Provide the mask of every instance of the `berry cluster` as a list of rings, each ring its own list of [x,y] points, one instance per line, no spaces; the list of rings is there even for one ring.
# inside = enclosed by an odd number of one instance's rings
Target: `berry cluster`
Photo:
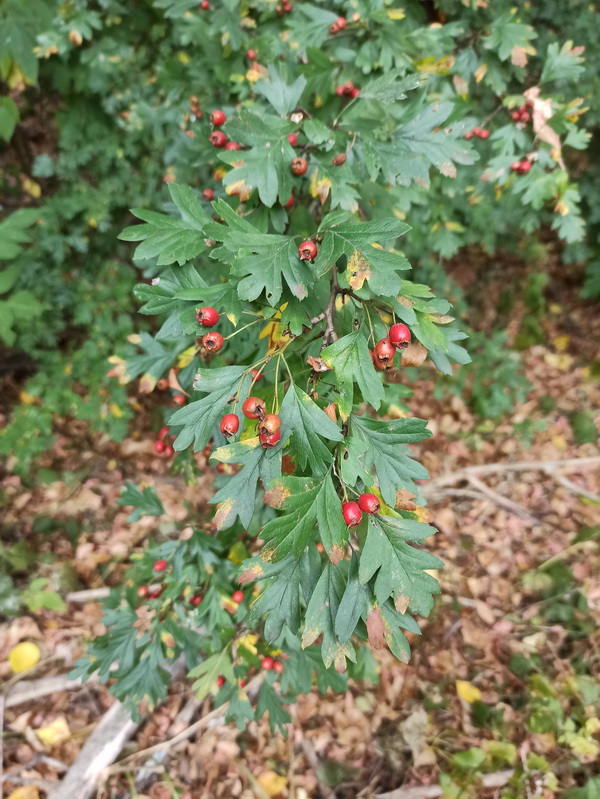
[[[154,451],[166,457],[172,457],[174,454],[174,448],[167,438],[169,434],[169,427],[165,426],[159,431],[158,438],[154,443]],[[173,440],[174,436],[170,439]]]
[[[397,349],[405,349],[409,345],[411,338],[411,334],[409,328],[405,325],[401,323],[396,323],[389,329],[388,336],[380,340],[375,346],[371,352],[371,358],[376,369],[382,371],[387,371],[393,367]]]
[[[475,138],[488,139],[490,135],[490,131],[479,127],[475,127],[464,134],[464,138],[468,140],[475,137]]]
[[[217,354],[222,348],[224,344],[224,339],[222,335],[214,330],[202,336],[201,342],[203,349],[210,354]],[[196,319],[198,323],[205,327],[212,327],[218,323],[220,316],[216,309],[210,306],[206,306],[196,310]]]
[[[342,504],[342,514],[346,525],[350,528],[357,527],[361,521],[363,512],[369,514],[373,514],[378,512],[380,508],[380,501],[373,493],[362,493],[359,497],[357,502],[349,501]]]
[[[513,121],[518,122],[526,123],[530,121],[531,117],[528,104],[524,104],[510,114]]]
[[[341,31],[342,31],[346,28],[347,22],[346,18],[339,16],[336,21],[329,26],[329,34],[334,35]]]
[[[355,98],[360,94],[360,88],[356,86],[350,81],[346,82],[337,86],[335,92],[338,97]]]
[[[519,175],[523,175],[528,173],[531,169],[533,165],[531,160],[525,159],[521,161],[516,161],[511,164],[511,170]]]

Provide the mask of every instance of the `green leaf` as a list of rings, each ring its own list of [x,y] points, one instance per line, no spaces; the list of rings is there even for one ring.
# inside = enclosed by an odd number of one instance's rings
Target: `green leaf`
[[[573,46],[572,42],[566,42],[560,47],[558,42],[551,42],[548,46],[546,54],[546,58],[540,79],[540,84],[557,80],[573,82],[577,80],[586,69],[582,66],[583,58],[581,54],[573,51]]]
[[[124,490],[121,493],[117,501],[117,505],[130,506],[134,506],[135,510],[130,515],[127,521],[130,523],[137,521],[145,516],[159,516],[165,513],[164,508],[153,487],[149,486],[145,486],[142,490],[138,489],[133,483],[126,481]]]
[[[402,281],[396,272],[410,268],[410,264],[404,257],[375,246],[380,241],[392,241],[410,231],[410,226],[395,218],[382,219],[362,223],[342,222],[336,225],[336,217],[329,215],[325,219],[318,230],[325,235],[315,262],[315,268],[319,274],[325,274],[333,263],[343,255],[349,257],[346,274],[350,287],[358,291],[366,280],[374,294],[384,295],[400,293]]]
[[[301,75],[291,84],[287,84],[277,66],[271,64],[268,69],[269,75],[269,81],[261,79],[255,85],[254,90],[258,93],[263,95],[277,112],[281,116],[286,116],[296,108],[306,85],[306,79]]]
[[[227,123],[226,130],[230,137],[241,144],[248,145],[251,149],[241,151],[223,151],[219,153],[219,159],[235,167],[223,178],[223,185],[230,186],[240,181],[257,190],[261,201],[266,207],[272,207],[277,200],[283,205],[289,200],[293,185],[293,176],[290,168],[290,164],[296,153],[289,143],[287,135],[295,129],[293,124],[272,115],[256,114],[247,109],[242,108],[234,120]]]
[[[345,421],[351,413],[354,401],[354,383],[356,382],[365,400],[378,409],[385,395],[384,388],[372,362],[366,340],[360,331],[356,331],[341,338],[323,350],[321,356],[325,363],[335,370],[338,390],[340,395],[339,408],[341,417]]]
[[[352,415],[350,421],[346,448],[341,457],[342,478],[348,485],[355,486],[359,478],[368,488],[372,483],[372,470],[374,469],[382,496],[386,503],[392,507],[396,505],[396,492],[400,489],[415,491],[414,480],[428,479],[428,471],[410,456],[410,451],[403,445],[424,440],[431,436],[431,432],[426,429],[427,421],[414,418],[405,418],[383,421]]]
[[[472,747],[464,752],[453,753],[452,757],[453,761],[461,768],[466,769],[476,769],[484,763],[486,758],[486,753],[482,748]]]
[[[354,632],[361,617],[365,618],[369,609],[369,592],[365,586],[360,583],[358,577],[359,559],[355,552],[353,552],[347,579],[346,586],[341,598],[335,620],[335,633],[338,640],[342,643],[348,641]]]
[[[17,280],[20,273],[20,269],[18,265],[14,265],[0,272],[0,294],[3,294],[7,292],[13,287]]]
[[[596,426],[593,413],[589,410],[575,412],[571,419],[571,425],[575,442],[579,444],[584,444],[588,443],[592,444],[597,443],[599,436],[599,432]]]
[[[402,77],[400,72],[396,71],[391,71],[369,81],[360,91],[360,99],[373,99],[383,103],[391,103],[406,99],[406,92],[413,90],[422,86],[426,79],[426,75],[410,75]]]
[[[217,686],[218,677],[223,676],[228,681],[234,681],[235,677],[230,653],[228,649],[224,650],[209,657],[189,672],[188,676],[196,679],[191,688],[197,692],[198,701],[203,701],[210,692],[216,690]]]
[[[128,227],[118,237],[125,241],[141,241],[134,253],[134,259],[143,260],[157,258],[157,265],[169,265],[176,262],[181,265],[194,258],[206,249],[203,232],[205,226],[211,221],[191,188],[172,183],[169,188],[173,200],[182,217],[178,219],[152,211],[146,211],[142,209],[133,209],[132,213],[147,224]]]
[[[342,642],[338,638],[335,631],[335,623],[339,606],[339,600],[332,573],[333,566],[328,563],[323,570],[314,592],[306,609],[305,628],[302,639],[302,646],[305,648],[315,642],[319,636],[323,636],[321,647],[321,652],[324,664],[328,668],[333,662],[336,672],[343,672],[346,668],[346,659],[357,660],[352,644],[347,641]]]
[[[279,561],[268,563],[257,557],[244,562],[240,579],[241,583],[259,580],[269,581],[251,608],[250,621],[256,621],[262,617],[266,617],[264,634],[267,641],[273,642],[278,639],[286,625],[294,635],[300,627],[300,594],[303,578],[303,570],[309,557],[307,553],[303,553],[300,559],[296,559],[290,554]]]
[[[266,681],[262,683],[259,692],[256,707],[256,716],[258,720],[267,712],[269,712],[269,722],[271,733],[278,731],[283,735],[287,735],[287,725],[292,721],[291,717],[284,707],[281,699],[271,685]]]
[[[9,141],[19,120],[19,110],[13,99],[8,97],[0,97],[0,137],[7,142]]]
[[[194,449],[199,452],[208,442],[214,426],[224,413],[227,406],[239,390],[238,400],[241,404],[247,397],[251,379],[248,368],[244,366],[230,366],[221,368],[202,369],[198,371],[194,383],[194,390],[207,394],[201,399],[191,403],[175,412],[169,421],[172,426],[184,426],[173,445],[175,450],[179,451],[185,449],[193,443]]]
[[[0,222],[0,260],[10,260],[16,257],[23,249],[22,245],[31,241],[31,233],[27,230],[39,220],[41,215],[39,209],[21,209],[14,212],[5,219]]]
[[[565,799],[600,799],[600,777],[593,777],[586,782],[586,785],[580,788],[573,788],[567,791],[565,795]]]
[[[427,537],[435,532],[434,528],[420,522],[399,518],[379,516],[369,518],[367,537],[361,552],[359,572],[359,582],[364,585],[376,575],[373,588],[376,599],[382,607],[388,598],[392,597],[398,607],[408,607],[414,612],[427,617],[433,605],[433,595],[439,592],[439,583],[425,571],[429,569],[440,569],[444,563],[428,552],[409,546],[407,542]]]
[[[252,519],[256,502],[256,493],[259,478],[266,485],[281,474],[281,445],[267,451],[259,445],[258,438],[244,440],[233,446],[220,448],[211,457],[218,460],[226,460],[226,451],[235,448],[244,448],[243,454],[237,455],[233,454],[227,459],[237,461],[243,466],[210,500],[210,504],[220,504],[213,521],[217,529],[226,529],[232,526],[238,516],[243,526],[247,527]]]
[[[490,27],[490,34],[483,37],[483,45],[485,49],[494,51],[501,60],[505,61],[510,58],[515,47],[523,48],[528,46],[528,42],[536,38],[537,34],[531,26],[512,21],[515,16],[510,12],[496,17]]]
[[[331,462],[332,454],[322,442],[320,437],[333,441],[342,441],[342,435],[340,429],[325,412],[321,410],[311,398],[296,385],[292,384],[285,395],[280,412],[282,428],[282,443],[285,444],[292,436],[292,451],[296,461],[303,470],[308,465],[314,475],[324,474],[326,464]]]

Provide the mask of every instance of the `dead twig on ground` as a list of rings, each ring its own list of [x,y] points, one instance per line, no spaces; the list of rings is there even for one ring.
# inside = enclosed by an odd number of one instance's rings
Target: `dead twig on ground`
[[[399,788],[393,791],[376,795],[375,799],[435,799],[444,795],[443,790],[440,785],[432,785],[430,786],[419,786],[411,788]],[[483,775],[481,779],[482,786],[486,788],[500,788],[507,784],[514,773],[514,769],[507,769],[495,773]]]

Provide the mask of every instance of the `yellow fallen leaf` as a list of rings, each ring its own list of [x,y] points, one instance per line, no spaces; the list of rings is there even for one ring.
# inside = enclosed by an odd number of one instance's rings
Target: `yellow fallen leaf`
[[[8,799],[39,799],[39,789],[35,786],[28,785],[19,788],[12,792],[8,797]]]
[[[287,781],[286,777],[280,776],[275,771],[270,770],[262,773],[257,779],[258,783],[269,797],[275,797],[279,795],[287,785]]]
[[[468,681],[456,680],[455,684],[458,696],[464,701],[470,704],[481,699],[481,693],[478,688]]]
[[[60,716],[48,725],[35,731],[37,736],[44,745],[48,746],[53,746],[69,738],[71,734],[68,724],[64,716]]]
[[[14,647],[9,654],[9,662],[12,670],[15,674],[24,672],[33,667],[40,661],[41,653],[39,648],[34,642],[22,642]]]
[[[554,338],[553,343],[555,348],[560,352],[564,351],[569,347],[570,338],[567,334],[562,336],[558,336]]]

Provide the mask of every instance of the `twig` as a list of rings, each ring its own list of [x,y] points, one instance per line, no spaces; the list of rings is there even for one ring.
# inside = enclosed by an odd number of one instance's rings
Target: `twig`
[[[39,753],[37,753],[27,762],[15,767],[0,778],[0,784],[6,781],[12,782],[23,781],[26,785],[26,778],[19,778],[19,774],[23,771],[28,770],[35,766],[39,763],[43,763],[50,766],[55,770],[59,772],[64,772],[69,768],[63,763],[55,759]]]
[[[24,681],[18,684],[7,693],[5,703],[6,707],[13,707],[26,702],[32,701],[56,692],[66,690],[73,690],[81,687],[83,683],[81,679],[71,679],[66,675],[59,675],[57,676],[44,678],[34,681]],[[86,684],[92,684],[97,681],[91,678]]]
[[[89,601],[93,601],[106,598],[110,595],[110,588],[99,588],[97,589],[90,589],[67,593],[65,599],[67,602],[78,603],[85,603]]]
[[[554,474],[553,476],[554,480],[568,489],[597,503],[600,503],[600,495],[595,494],[585,489],[569,479],[559,474]]]
[[[506,471],[541,471],[552,475],[561,470],[576,470],[589,467],[600,467],[600,455],[587,457],[552,461],[510,462],[487,464],[463,468],[435,478],[422,488],[428,491],[434,490],[437,486],[452,485],[464,480],[468,480],[469,476],[476,475],[493,474]]]
[[[429,786],[421,786],[410,788],[399,788],[393,791],[380,794],[376,794],[375,799],[436,799],[444,794],[443,789],[438,785],[433,785]],[[486,788],[498,788],[506,785],[514,773],[514,769],[507,769],[505,770],[483,775],[481,779],[482,786]]]
[[[321,349],[323,349],[330,344],[337,340],[338,336],[335,330],[334,322],[335,304],[338,292],[337,267],[334,266],[332,270],[331,285],[329,300],[324,312],[324,318],[326,321],[326,326],[323,335],[323,343]]]
[[[490,488],[482,481],[474,475],[470,475],[468,481],[472,486],[500,506],[516,515],[520,518],[533,524],[541,524],[540,520],[530,513],[521,505],[507,498]]]

